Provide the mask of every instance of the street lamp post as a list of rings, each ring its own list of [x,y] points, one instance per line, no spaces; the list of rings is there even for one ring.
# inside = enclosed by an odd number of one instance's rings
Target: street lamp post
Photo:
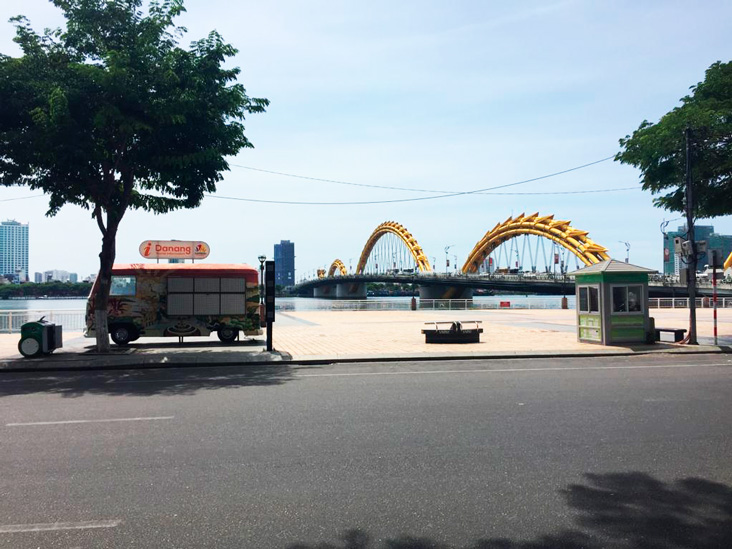
[[[446,259],[446,268],[445,272],[446,276],[448,274],[449,262],[449,249],[455,246],[453,245],[449,245],[444,248]]]
[[[631,247],[630,243],[625,241],[619,241],[619,242],[624,244],[626,248],[626,256],[625,260],[626,264],[629,263],[629,251]]]

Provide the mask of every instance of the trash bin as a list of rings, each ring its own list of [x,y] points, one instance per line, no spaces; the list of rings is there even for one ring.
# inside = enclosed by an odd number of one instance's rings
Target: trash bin
[[[42,316],[38,321],[30,322],[26,323],[21,326],[21,338],[18,345],[19,352],[26,358],[50,353],[63,346],[62,339],[62,326],[47,322]]]

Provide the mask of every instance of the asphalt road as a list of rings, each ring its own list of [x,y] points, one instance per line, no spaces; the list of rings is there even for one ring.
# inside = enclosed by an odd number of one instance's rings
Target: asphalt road
[[[654,357],[401,363],[297,367],[285,366],[203,369],[177,369],[110,373],[2,374],[0,378],[0,547],[21,548],[187,547],[403,549],[469,547],[482,549],[732,547],[732,355],[667,355]]]

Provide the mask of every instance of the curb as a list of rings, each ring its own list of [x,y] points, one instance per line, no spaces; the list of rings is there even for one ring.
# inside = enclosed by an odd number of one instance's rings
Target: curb
[[[662,355],[732,354],[732,346],[706,346],[702,348],[685,348],[627,350],[610,352],[578,351],[542,353],[510,354],[456,354],[345,357],[318,357],[293,359],[287,352],[258,353],[258,357],[265,354],[270,356],[245,361],[241,356],[223,360],[195,360],[199,357],[189,357],[184,361],[173,359],[167,356],[141,356],[134,359],[132,355],[126,355],[118,358],[127,359],[116,363],[88,364],[86,359],[45,361],[37,365],[18,365],[25,358],[0,362],[0,373],[67,372],[160,369],[248,366],[301,366],[335,364],[351,364],[380,362],[391,363],[406,362],[490,360],[581,358]]]

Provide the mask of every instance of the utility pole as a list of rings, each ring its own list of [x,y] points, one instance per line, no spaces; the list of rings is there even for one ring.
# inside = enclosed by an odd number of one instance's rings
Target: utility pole
[[[694,224],[694,213],[691,156],[691,131],[688,125],[685,130],[686,166],[686,205],[687,237],[690,247],[690,253],[688,257],[688,270],[687,285],[689,297],[690,317],[690,327],[689,331],[688,344],[694,345],[698,344],[697,339],[696,306],[696,283],[697,259]]]

